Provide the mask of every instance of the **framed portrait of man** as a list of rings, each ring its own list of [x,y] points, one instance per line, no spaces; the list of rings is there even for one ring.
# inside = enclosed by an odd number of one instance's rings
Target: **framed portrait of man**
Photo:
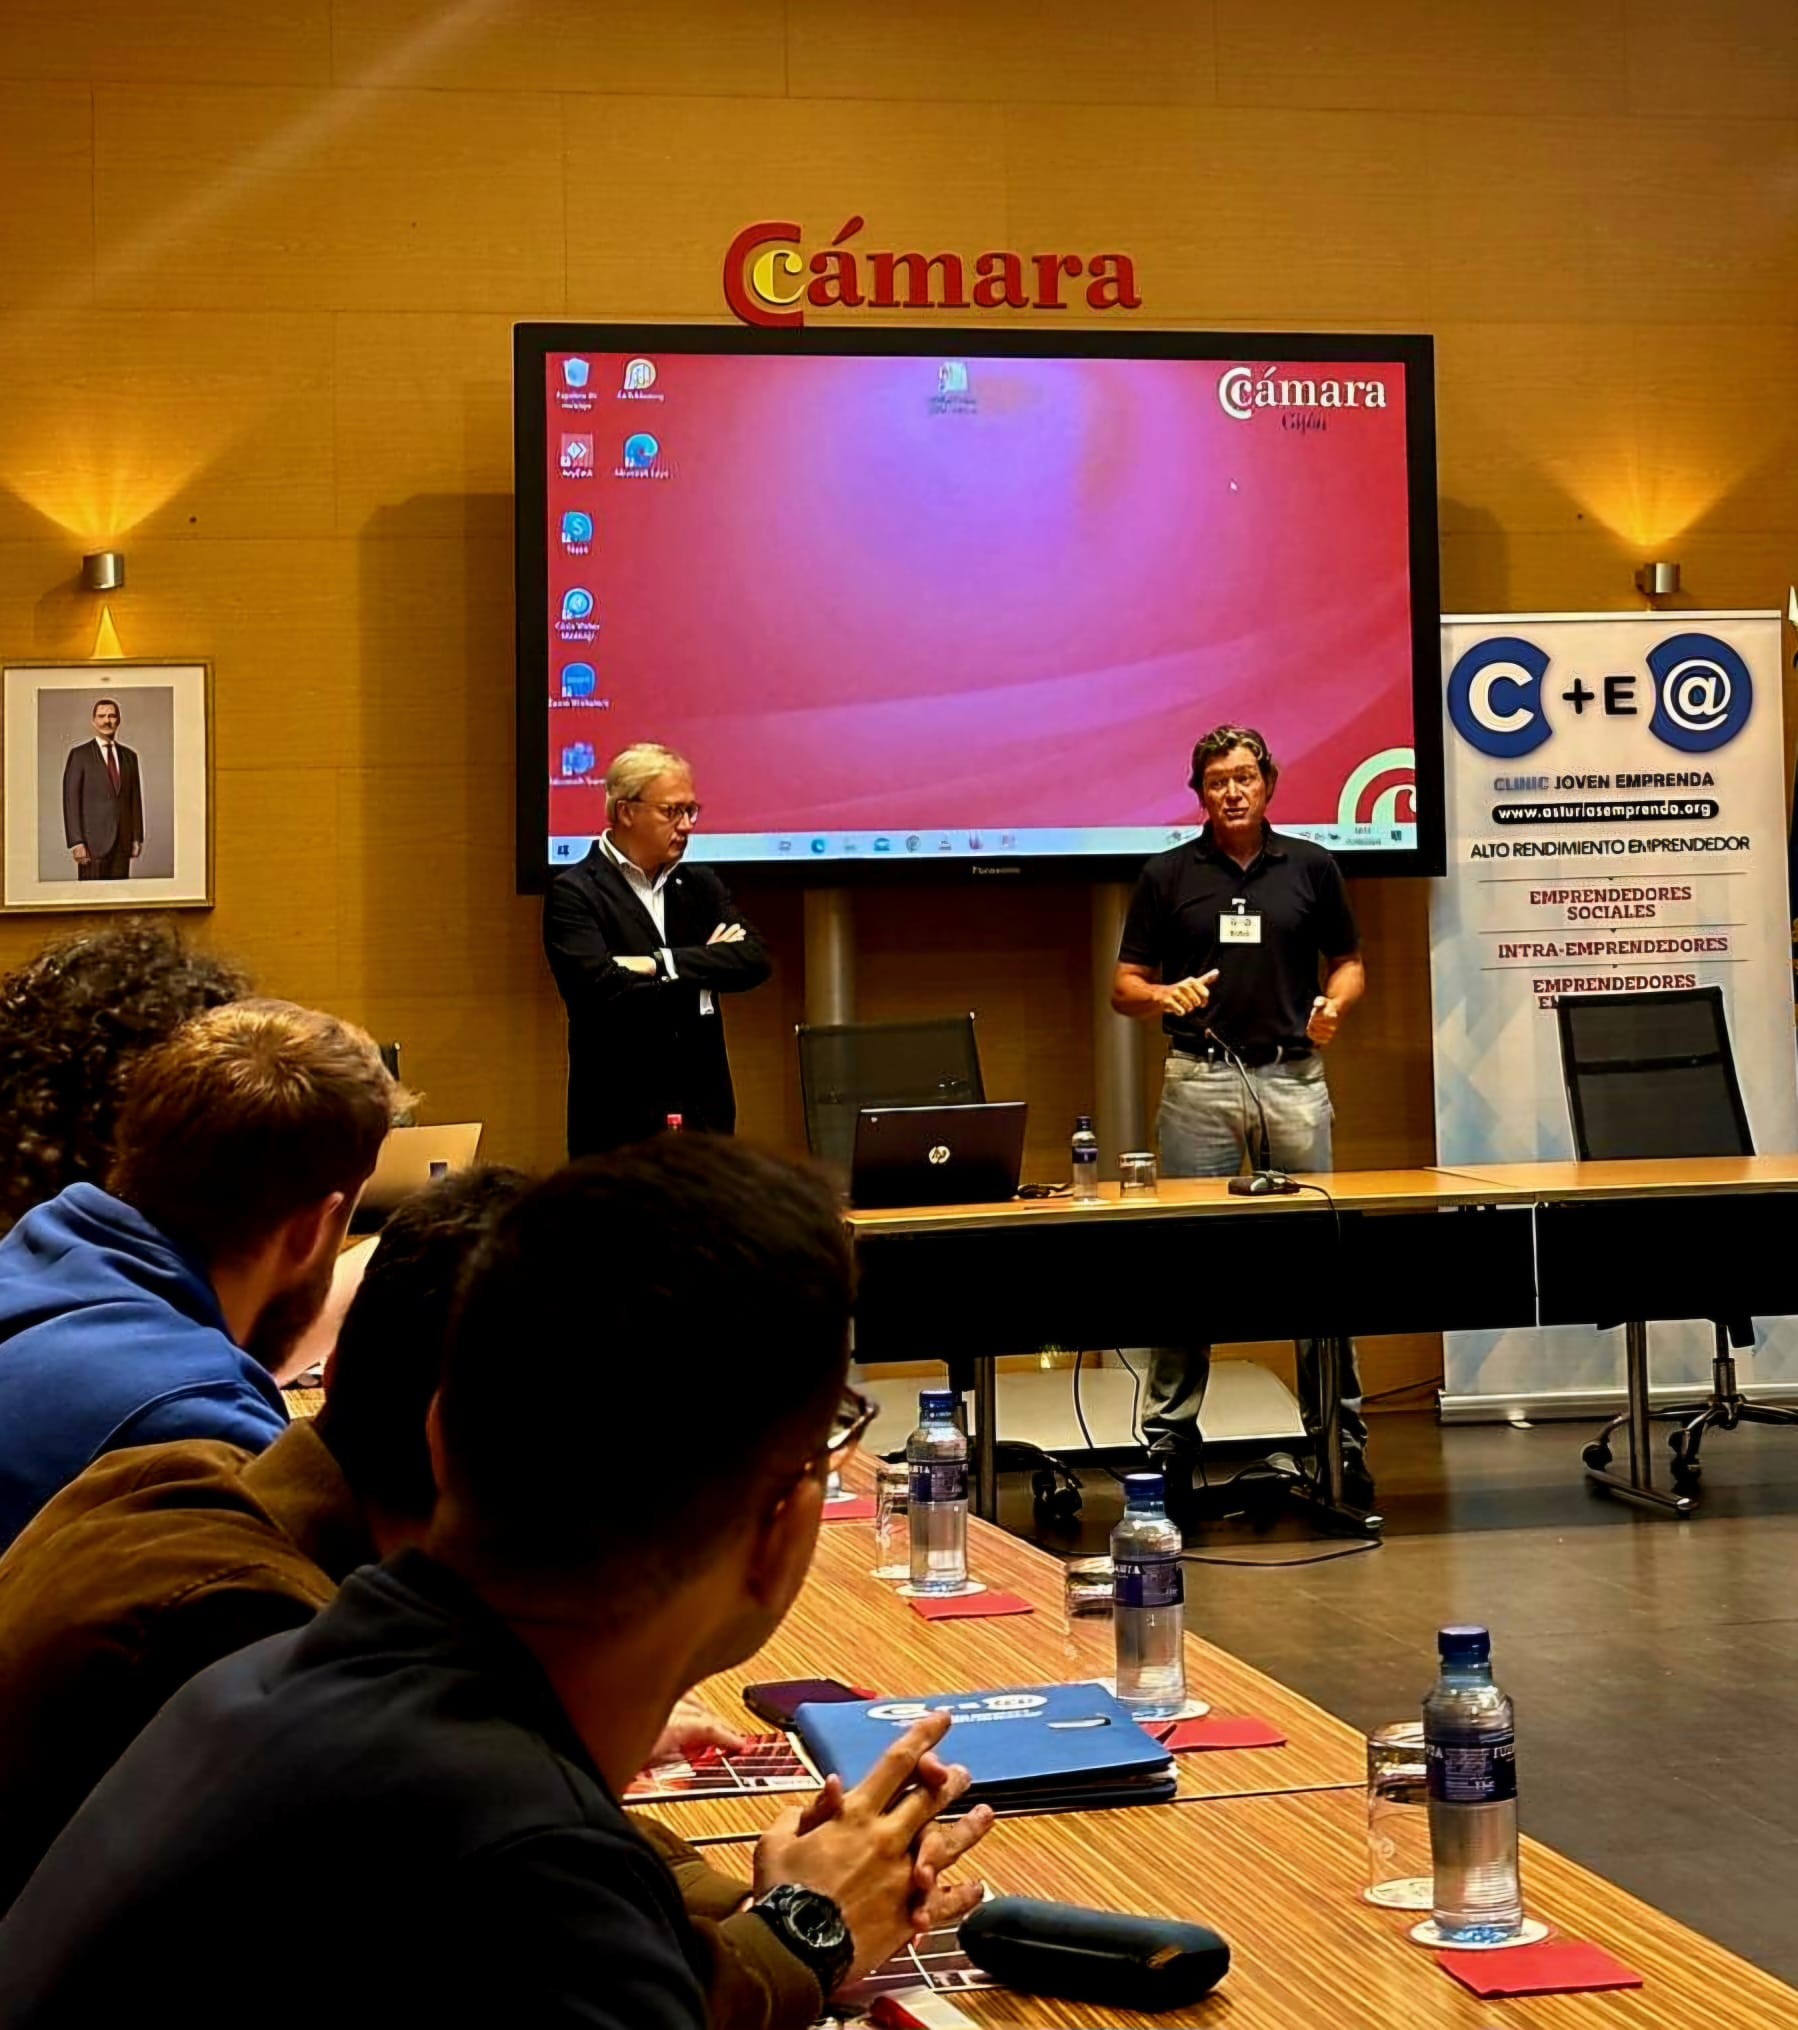
[[[213,901],[211,815],[211,664],[116,659],[73,663],[0,664],[0,793],[3,797],[0,903],[11,911],[210,906]]]

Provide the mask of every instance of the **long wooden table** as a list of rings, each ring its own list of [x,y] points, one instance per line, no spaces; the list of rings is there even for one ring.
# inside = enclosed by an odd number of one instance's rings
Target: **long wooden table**
[[[826,1523],[811,1574],[794,1608],[770,1642],[750,1662],[709,1681],[699,1693],[722,1717],[753,1732],[763,1725],[747,1715],[740,1696],[747,1683],[829,1676],[898,1698],[1003,1686],[1109,1677],[1114,1663],[1110,1621],[1066,1617],[1063,1568],[1057,1559],[978,1519],[970,1519],[970,1566],[980,1582],[1031,1601],[1032,1614],[926,1622],[891,1585],[872,1577],[873,1531],[868,1522]],[[1362,1784],[1366,1750],[1358,1732],[1222,1649],[1189,1634],[1186,1643],[1189,1690],[1219,1713],[1264,1718],[1288,1736],[1285,1747],[1184,1754],[1174,1762],[1181,1800]],[[799,1798],[790,1793],[636,1806],[696,1845],[754,1838]]]
[[[1232,1948],[1232,1969],[1213,1995],[1194,2007],[1152,2016],[994,1989],[955,1994],[954,2005],[978,2023],[1019,2030],[1134,2025],[1232,2025],[1241,2030],[1499,2030],[1502,2025],[1544,2030],[1788,2030],[1798,2019],[1798,1992],[1548,1848],[1524,1841],[1523,1880],[1526,1908],[1559,1935],[1600,1944],[1645,1978],[1641,1989],[1480,2002],[1405,1935],[1417,1915],[1377,1909],[1361,1901],[1366,1856],[1364,1802],[1358,1793],[1323,1791],[1219,1800],[1183,1809],[1174,1806],[1001,1821],[964,1865],[999,1892],[1197,1921],[1220,1931]],[[747,1874],[747,1849],[723,1850],[715,1865]]]
[[[1112,1185],[1093,1204],[1056,1200],[847,1214],[860,1268],[855,1350],[861,1360],[931,1357],[975,1363],[980,1498],[992,1505],[993,1357],[1043,1347],[1315,1338],[1329,1345],[1358,1334],[1624,1321],[1632,1411],[1630,1471],[1608,1478],[1623,1493],[1687,1513],[1692,1499],[1656,1490],[1648,1446],[1646,1328],[1653,1319],[1798,1312],[1798,1250],[1789,1246],[1798,1157],[1768,1157],[1631,1163],[1518,1165],[1336,1173],[1303,1179],[1299,1196],[1251,1198],[1230,1193],[1224,1180],[1168,1181],[1152,1199],[1123,1199]],[[1339,1447],[1332,1400],[1323,1445],[1331,1497],[1340,1497]]]

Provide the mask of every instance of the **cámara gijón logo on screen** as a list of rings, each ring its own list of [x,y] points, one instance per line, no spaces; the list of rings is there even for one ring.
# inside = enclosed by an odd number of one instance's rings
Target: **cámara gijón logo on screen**
[[[975,254],[874,251],[858,243],[867,223],[858,215],[850,217],[827,243],[809,251],[803,227],[788,221],[762,221],[745,227],[731,241],[723,263],[723,291],[732,314],[745,323],[766,328],[792,328],[804,325],[807,309],[1061,310],[1081,306],[1091,311],[1133,311],[1141,306],[1131,257],[1118,251],[1082,255],[996,250]]]

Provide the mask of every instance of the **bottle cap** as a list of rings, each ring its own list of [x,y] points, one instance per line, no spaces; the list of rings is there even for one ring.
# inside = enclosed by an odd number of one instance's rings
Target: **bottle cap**
[[[950,1390],[925,1390],[920,1393],[920,1411],[922,1415],[953,1416],[957,1403],[957,1394]]]
[[[1079,1114],[1076,1118],[1076,1131],[1091,1131],[1093,1117],[1089,1114]]]
[[[1484,1626],[1457,1625],[1440,1629],[1438,1639],[1439,1653],[1443,1662],[1487,1662],[1490,1658],[1490,1634]]]
[[[1125,1475],[1123,1483],[1127,1508],[1163,1507],[1165,1501],[1165,1482],[1163,1474],[1156,1472],[1138,1472]]]

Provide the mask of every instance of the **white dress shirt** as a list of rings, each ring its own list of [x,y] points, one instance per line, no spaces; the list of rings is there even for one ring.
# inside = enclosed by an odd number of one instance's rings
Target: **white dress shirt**
[[[665,937],[665,888],[679,861],[671,862],[652,879],[632,860],[617,849],[608,831],[599,841],[601,850],[619,870],[650,916],[659,935]],[[659,957],[665,977],[671,980],[678,977],[672,951],[664,944],[659,950]],[[709,990],[701,990],[699,997],[699,1013],[710,1014],[715,1013],[715,1001]]]

